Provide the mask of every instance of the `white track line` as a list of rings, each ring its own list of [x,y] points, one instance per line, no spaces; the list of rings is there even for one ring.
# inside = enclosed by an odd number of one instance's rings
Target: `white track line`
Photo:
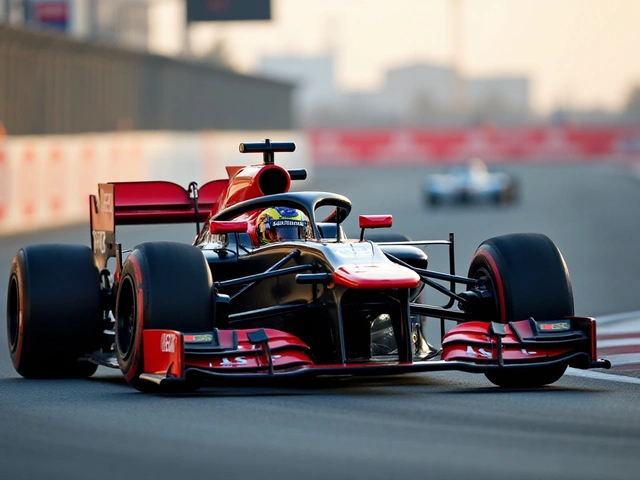
[[[599,380],[613,381],[622,383],[635,384],[640,385],[640,378],[624,376],[622,375],[611,374],[588,370],[584,370],[572,368],[568,368],[565,375],[594,379]]]
[[[631,320],[636,320],[640,319],[640,311],[634,311],[630,312],[627,312],[615,314],[596,317],[596,323],[603,326],[608,325]]]
[[[605,334],[625,331],[632,332],[640,331],[640,311],[634,311],[596,317],[596,321],[599,326],[603,327],[599,332]],[[633,377],[610,373],[605,373],[598,371],[569,368],[566,373],[568,375],[585,378],[618,382],[623,383],[640,385],[640,378]],[[603,355],[607,358],[612,361],[613,366],[635,365],[638,364],[638,354],[616,354],[612,355]],[[598,341],[598,345],[599,349],[609,347],[631,345],[638,343],[640,341],[637,339],[627,339],[605,340]]]
[[[597,332],[600,337],[604,337],[608,335],[617,334],[637,334],[640,330],[640,319],[630,320],[617,322],[609,324],[601,324],[597,323]]]
[[[638,353],[640,353],[640,338],[634,337],[624,338],[609,340],[601,340],[599,339],[597,343],[598,349],[609,349],[617,347],[630,346],[638,345]]]
[[[612,367],[629,366],[637,366],[640,371],[640,363],[639,359],[640,355],[637,353],[608,354],[606,352],[599,354],[599,358],[604,358],[608,360],[612,363]]]

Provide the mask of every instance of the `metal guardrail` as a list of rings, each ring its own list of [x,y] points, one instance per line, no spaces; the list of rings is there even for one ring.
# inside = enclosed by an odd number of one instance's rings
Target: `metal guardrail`
[[[213,65],[147,54],[104,45],[81,42],[61,34],[31,31],[0,25],[0,121],[11,135],[99,132],[121,130],[229,130],[294,129],[292,98],[294,85],[269,79],[239,74]]]

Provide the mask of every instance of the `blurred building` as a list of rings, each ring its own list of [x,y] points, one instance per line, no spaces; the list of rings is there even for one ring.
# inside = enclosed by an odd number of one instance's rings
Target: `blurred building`
[[[299,123],[307,124],[312,120],[309,116],[322,111],[332,109],[340,93],[335,85],[334,57],[329,54],[315,57],[282,56],[274,57],[262,57],[259,64],[258,71],[260,75],[293,83],[296,88],[293,101],[295,113]]]
[[[520,121],[527,120],[530,114],[529,78],[517,76],[509,77],[496,77],[470,78],[465,81],[467,109],[472,115],[497,119]]]
[[[296,116],[303,127],[328,126],[384,126],[407,125],[420,126],[454,124],[484,121],[497,122],[526,122],[530,116],[530,80],[524,76],[467,78],[458,79],[454,69],[446,65],[423,63],[401,66],[387,70],[383,86],[376,91],[366,92],[340,90],[335,81],[334,59],[331,54],[316,57],[280,56],[262,57],[258,73],[295,83],[297,87],[295,106]],[[462,94],[462,99],[455,98],[458,93]],[[461,87],[461,92],[456,91],[457,84]]]
[[[93,40],[99,41],[139,50],[147,50],[149,45],[149,2],[145,0],[111,0],[107,2],[103,0],[75,0],[80,9],[80,3],[84,3],[86,27],[87,36]]]
[[[137,50],[147,50],[149,45],[149,10],[154,4],[152,0],[0,0],[0,17],[4,23],[36,29],[55,30],[76,37]]]
[[[451,68],[433,64],[415,64],[387,70],[385,83],[382,89],[377,94],[377,101],[384,105],[391,112],[411,117],[418,115],[453,112],[455,100],[454,96],[455,74]]]

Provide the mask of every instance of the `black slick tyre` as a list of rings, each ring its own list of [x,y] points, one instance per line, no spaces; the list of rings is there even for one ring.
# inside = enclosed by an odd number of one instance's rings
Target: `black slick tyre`
[[[98,365],[78,359],[99,349],[103,325],[103,313],[100,300],[100,274],[92,251],[89,247],[78,245],[43,244],[23,248],[14,257],[9,276],[7,303],[7,334],[11,360],[17,372],[25,378],[76,378],[87,377],[95,373]]]
[[[142,392],[160,392],[158,386],[139,378],[144,371],[144,348],[142,337],[142,329],[168,329],[183,332],[200,332],[212,330],[212,278],[207,262],[200,250],[190,245],[170,242],[151,242],[138,245],[125,261],[121,274],[116,303],[116,354],[120,368],[126,379],[133,387]],[[198,389],[199,383],[189,383],[176,388],[181,391]]]
[[[492,238],[485,241],[478,247],[471,261],[468,276],[472,278],[480,278],[485,277],[494,293],[495,303],[494,309],[487,315],[487,319],[504,323],[525,319],[532,317],[537,320],[554,319],[561,319],[574,314],[574,304],[572,286],[568,270],[562,254],[554,243],[547,236],[540,234],[525,233],[506,235]],[[550,367],[540,367],[516,371],[487,373],[486,377],[493,383],[499,386],[508,388],[537,387],[553,383],[563,375],[567,365]]]

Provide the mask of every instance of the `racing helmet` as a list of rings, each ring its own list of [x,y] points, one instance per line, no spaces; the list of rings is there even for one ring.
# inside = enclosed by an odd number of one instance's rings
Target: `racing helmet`
[[[259,243],[264,245],[274,242],[286,240],[309,239],[314,237],[307,217],[300,210],[288,207],[272,207],[265,210],[258,216],[256,228],[256,232]]]

